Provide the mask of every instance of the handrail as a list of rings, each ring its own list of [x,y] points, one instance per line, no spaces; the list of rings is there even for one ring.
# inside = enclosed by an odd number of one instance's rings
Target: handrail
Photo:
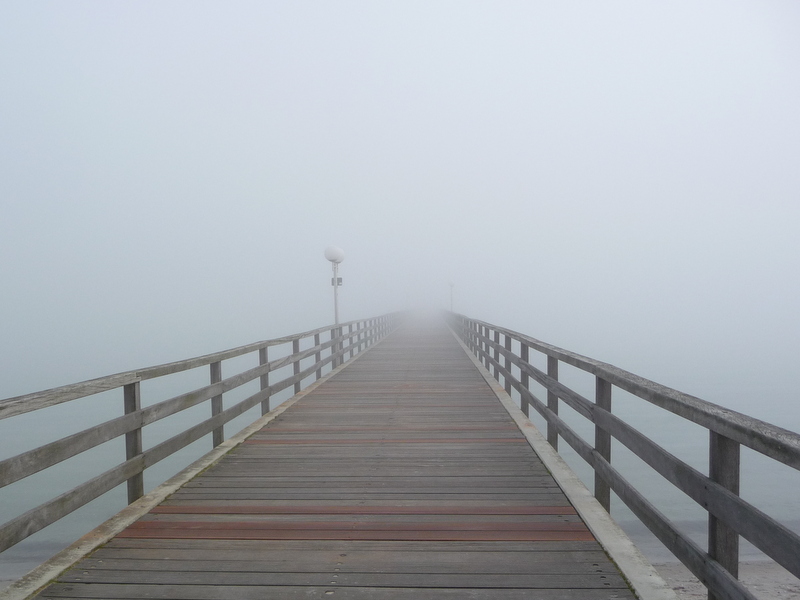
[[[169,375],[222,361],[267,348],[306,338],[332,330],[331,325],[288,336],[256,342],[226,350],[197,357],[115,374],[45,390],[0,400],[0,419],[3,419],[114,389],[132,383]],[[352,321],[339,324],[339,329],[366,321]]]
[[[6,419],[114,389],[123,389],[125,415],[0,461],[0,489],[116,438],[125,437],[126,460],[110,469],[0,525],[0,553],[119,485],[127,481],[129,503],[144,495],[143,472],[148,468],[209,433],[213,433],[213,447],[224,441],[224,424],[260,404],[262,415],[270,411],[270,397],[293,385],[295,393],[299,392],[307,378],[321,379],[324,367],[335,368],[371,346],[396,328],[400,320],[400,313],[391,314],[324,327],[284,337],[261,341],[198,357],[111,375],[0,401],[0,419]],[[141,407],[140,382],[197,368],[210,365],[210,384],[145,407]],[[142,429],[148,425],[209,400],[211,404],[211,417],[146,450],[142,443]],[[258,352],[259,366],[222,378],[222,361]],[[260,380],[259,391],[223,410],[222,398],[224,394],[254,380]],[[291,343],[291,354],[269,361],[267,348]],[[291,365],[292,373],[277,381],[269,381],[269,374]],[[313,346],[300,351],[300,341],[313,337]],[[321,340],[324,333],[329,339]]]
[[[544,354],[601,378],[626,391],[717,433],[721,434],[757,451],[796,469],[800,469],[800,435],[780,427],[665,386],[606,363],[566,350],[514,331],[477,320],[471,320],[476,324],[483,326],[526,345]],[[497,350],[503,355],[506,349],[501,347]]]
[[[739,534],[800,579],[800,536],[739,497],[739,448],[743,445],[800,471],[800,434],[779,427],[653,382],[614,366],[565,350],[512,330],[450,312],[449,319],[454,331],[498,381],[502,381],[508,394],[513,389],[519,393],[521,410],[527,415],[531,405],[547,420],[547,440],[557,449],[560,436],[595,470],[595,496],[606,510],[610,510],[610,491],[614,491],[637,516],[708,588],[710,598],[753,599],[753,595],[738,581]],[[708,477],[682,461],[611,412],[611,401],[614,386],[708,429],[710,468]],[[668,481],[709,512],[709,545],[707,553],[684,534],[611,465],[611,438],[620,442]],[[558,380],[558,362],[563,362],[595,376],[596,401],[588,400]],[[559,400],[595,425],[595,440],[588,443],[558,415]],[[533,366],[529,360],[531,349],[547,356],[547,373]],[[531,379],[547,390],[547,402],[540,400],[528,388]],[[512,350],[512,342],[516,342],[519,351]],[[512,365],[520,372],[516,378]]]

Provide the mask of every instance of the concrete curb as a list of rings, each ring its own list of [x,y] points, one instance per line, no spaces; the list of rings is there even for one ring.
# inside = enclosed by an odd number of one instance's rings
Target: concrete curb
[[[191,479],[217,462],[246,439],[262,428],[323,383],[340,372],[363,356],[387,337],[385,336],[374,344],[345,362],[236,434],[151,491],[140,498],[60,552],[49,559],[0,592],[0,600],[26,600],[43,589],[63,572],[68,569],[147,513]]]
[[[627,580],[639,600],[678,600],[677,595],[600,504],[558,453],[552,447],[501,386],[455,333],[451,331],[454,336],[527,439],[533,449],[545,465],[600,544]]]

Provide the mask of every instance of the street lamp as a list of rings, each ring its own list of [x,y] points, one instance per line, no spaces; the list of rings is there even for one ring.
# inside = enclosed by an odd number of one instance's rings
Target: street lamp
[[[333,271],[332,284],[334,291],[334,302],[335,324],[339,325],[338,292],[338,287],[342,285],[342,281],[338,274],[338,266],[344,259],[344,253],[341,248],[334,246],[330,246],[325,249],[324,255],[326,259],[331,262]]]

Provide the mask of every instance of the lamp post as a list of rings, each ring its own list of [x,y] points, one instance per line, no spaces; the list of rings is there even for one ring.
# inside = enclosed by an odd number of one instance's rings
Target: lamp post
[[[334,292],[334,308],[335,324],[339,325],[338,292],[338,288],[341,284],[341,278],[338,277],[338,266],[344,259],[344,253],[341,248],[334,246],[330,246],[325,249],[324,255],[326,259],[331,262],[333,271],[332,284]]]

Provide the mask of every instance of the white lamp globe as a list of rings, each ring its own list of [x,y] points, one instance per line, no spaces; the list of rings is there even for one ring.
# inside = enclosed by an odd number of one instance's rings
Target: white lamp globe
[[[328,246],[325,250],[324,254],[326,259],[333,263],[341,263],[344,259],[344,253],[342,249],[336,246]]]

